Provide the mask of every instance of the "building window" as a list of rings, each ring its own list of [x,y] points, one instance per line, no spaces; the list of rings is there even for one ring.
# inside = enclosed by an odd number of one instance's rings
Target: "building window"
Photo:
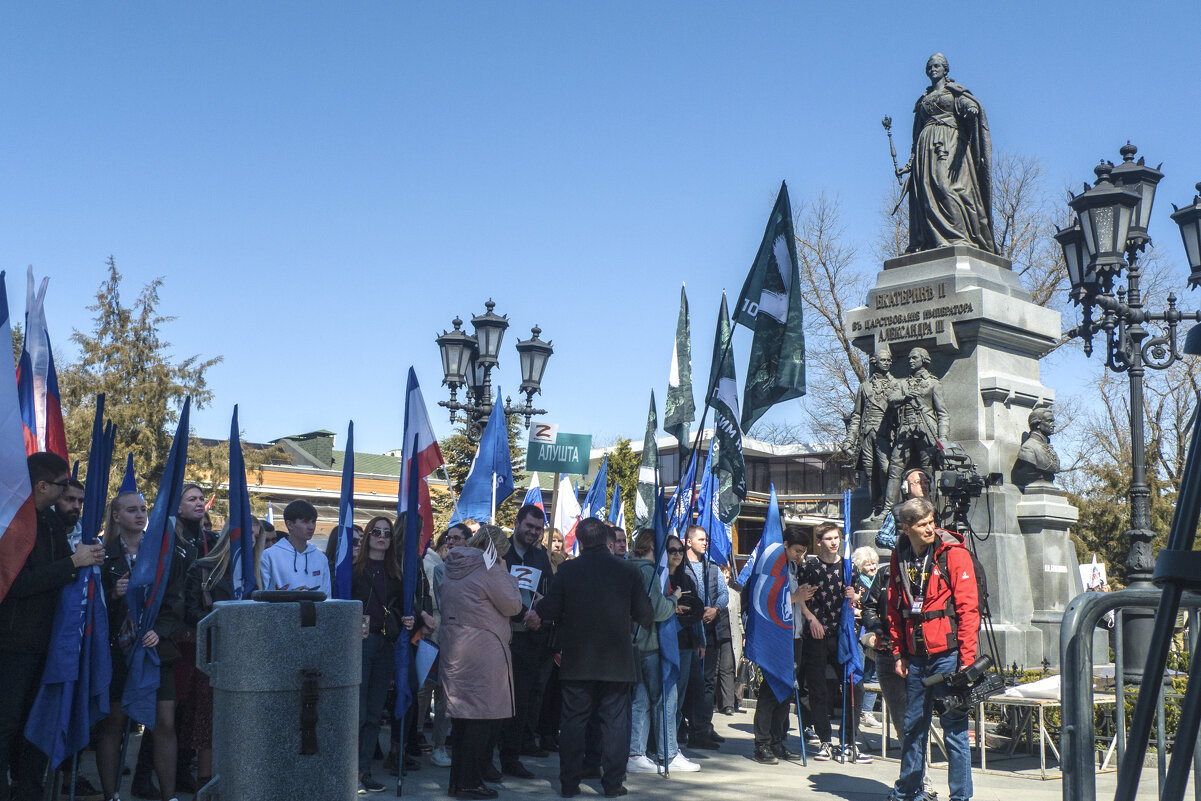
[[[660,460],[660,481],[665,486],[674,486],[678,484],[681,478],[680,471],[679,456],[677,452],[661,453]]]

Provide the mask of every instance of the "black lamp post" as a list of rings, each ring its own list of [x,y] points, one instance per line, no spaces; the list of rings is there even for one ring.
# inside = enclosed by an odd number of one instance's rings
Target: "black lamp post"
[[[458,413],[464,412],[467,435],[472,442],[478,441],[493,407],[491,373],[498,365],[502,341],[509,324],[507,317],[493,313],[495,304],[491,299],[485,303],[486,313],[472,317],[473,335],[461,330],[462,320],[457,317],[452,321],[452,331],[444,331],[436,340],[441,352],[444,375],[443,384],[450,388],[450,401],[439,401],[439,405],[450,410],[450,423],[456,422]],[[505,398],[504,414],[523,416],[526,427],[530,427],[532,416],[547,413],[532,406],[532,396],[541,392],[540,386],[548,360],[553,351],[552,343],[540,340],[541,329],[534,326],[530,340],[518,341],[516,346],[521,364],[522,380],[519,391],[525,394],[525,403],[513,406],[510,397]],[[465,388],[465,401],[458,401],[457,393],[460,388]]]
[[[1183,313],[1176,309],[1176,296],[1169,293],[1165,312],[1145,311],[1140,285],[1141,273],[1137,257],[1151,241],[1147,231],[1156,188],[1164,174],[1134,159],[1137,149],[1128,142],[1120,151],[1124,161],[1116,166],[1104,161],[1095,168],[1096,184],[1068,201],[1077,218],[1074,225],[1055,234],[1068,267],[1072,301],[1083,308],[1081,324],[1067,332],[1069,337],[1081,337],[1086,356],[1092,356],[1094,335],[1105,335],[1107,368],[1116,373],[1126,372],[1129,381],[1132,476],[1130,491],[1131,529],[1125,533],[1130,545],[1125,565],[1130,588],[1152,588],[1151,578],[1154,562],[1150,546],[1155,532],[1150,529],[1149,490],[1146,480],[1143,379],[1146,368],[1164,370],[1183,357],[1178,348],[1177,325],[1186,318],[1201,322],[1201,312]],[[1189,286],[1201,284],[1201,198],[1171,216],[1183,233],[1190,266]],[[1132,680],[1139,680],[1151,632],[1150,617],[1127,615],[1123,633],[1125,659]],[[1162,324],[1154,337],[1143,325],[1151,322]],[[1126,286],[1113,289],[1125,270]]]

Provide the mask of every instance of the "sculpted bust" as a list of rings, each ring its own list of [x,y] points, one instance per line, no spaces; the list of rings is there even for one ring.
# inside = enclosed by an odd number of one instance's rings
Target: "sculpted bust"
[[[1041,407],[1033,410],[1028,417],[1029,432],[1019,451],[1011,476],[1012,482],[1024,489],[1029,485],[1039,482],[1052,483],[1055,475],[1060,469],[1059,459],[1049,440],[1054,428],[1054,417],[1051,407]]]

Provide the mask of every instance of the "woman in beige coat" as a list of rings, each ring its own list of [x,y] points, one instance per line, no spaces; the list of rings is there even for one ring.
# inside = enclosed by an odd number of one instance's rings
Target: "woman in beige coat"
[[[502,557],[510,545],[499,528],[484,525],[465,546],[451,550],[445,562],[445,575],[441,587],[441,668],[449,716],[452,720],[452,760],[448,793],[459,799],[496,799],[498,792],[484,784],[483,775],[491,765],[491,753],[497,739],[501,722],[514,714],[510,648],[510,616],[521,612],[522,602],[516,579],[506,571]]]

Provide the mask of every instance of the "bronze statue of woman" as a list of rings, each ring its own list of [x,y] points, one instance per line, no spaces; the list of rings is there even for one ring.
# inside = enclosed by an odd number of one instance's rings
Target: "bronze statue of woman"
[[[912,152],[908,163],[897,171],[898,177],[908,172],[909,216],[909,253],[950,245],[964,244],[989,252],[996,252],[993,234],[991,199],[991,141],[984,109],[971,92],[948,78],[949,67],[945,56],[937,52],[929,58],[925,70],[932,83],[915,105]]]

